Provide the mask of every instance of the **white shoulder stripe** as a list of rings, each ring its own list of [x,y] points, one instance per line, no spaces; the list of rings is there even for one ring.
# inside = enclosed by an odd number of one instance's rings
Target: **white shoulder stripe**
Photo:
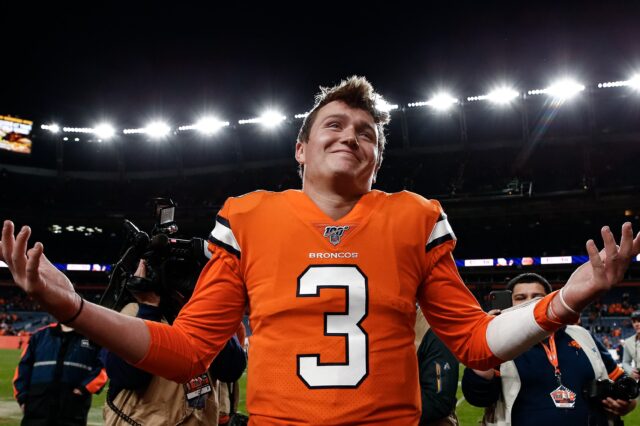
[[[231,247],[241,253],[240,247],[231,229],[219,221],[216,221],[216,224],[214,228],[211,233],[211,237]]]
[[[441,218],[435,225],[428,239],[427,244],[428,245],[434,241],[447,235],[451,235],[453,240],[457,239],[449,223],[445,214],[443,213]]]
[[[205,242],[203,249],[204,247],[204,254],[206,258],[211,259],[212,255],[211,251],[209,249],[209,243],[208,245],[206,241]]]
[[[494,355],[503,360],[509,360],[513,359],[533,346],[544,339],[549,333],[542,328],[536,321],[534,315],[534,310],[535,306],[540,299],[536,299],[526,303],[504,310],[488,324],[486,335],[488,346]]]

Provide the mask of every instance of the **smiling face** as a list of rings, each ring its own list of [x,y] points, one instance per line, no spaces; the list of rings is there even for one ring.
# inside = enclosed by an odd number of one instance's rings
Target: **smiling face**
[[[523,282],[515,285],[512,290],[512,304],[515,306],[521,304],[538,297],[543,297],[547,295],[545,288],[542,284],[535,282]]]
[[[296,145],[296,160],[304,166],[303,185],[326,185],[339,184],[340,189],[350,192],[360,194],[368,192],[375,181],[375,177],[379,164],[378,129],[371,114],[364,110],[351,107],[341,101],[333,101],[319,109],[309,133],[309,137],[307,142],[298,141]]]

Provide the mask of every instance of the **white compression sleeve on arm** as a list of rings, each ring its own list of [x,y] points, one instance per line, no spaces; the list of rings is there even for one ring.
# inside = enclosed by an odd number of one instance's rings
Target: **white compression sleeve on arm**
[[[503,360],[511,360],[527,350],[537,343],[544,339],[550,333],[543,329],[536,321],[534,315],[534,308],[536,304],[540,299],[536,299],[505,310],[488,324],[486,333],[487,343],[494,355]]]

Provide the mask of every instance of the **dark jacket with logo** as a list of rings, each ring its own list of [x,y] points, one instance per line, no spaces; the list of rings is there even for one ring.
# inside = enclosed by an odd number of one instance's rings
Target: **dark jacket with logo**
[[[88,412],[91,405],[91,395],[100,391],[105,385],[107,378],[106,373],[98,356],[100,348],[75,331],[63,332],[59,324],[53,324],[40,330],[31,336],[28,346],[24,350],[14,378],[14,395],[19,404],[26,404],[22,425],[37,426],[59,426],[86,425]],[[78,388],[82,394],[78,395],[72,391]]]
[[[420,425],[434,424],[438,421],[455,413],[456,403],[456,393],[458,385],[459,363],[457,359],[430,328],[424,336],[417,353],[419,365],[422,406],[422,413],[420,421]]]

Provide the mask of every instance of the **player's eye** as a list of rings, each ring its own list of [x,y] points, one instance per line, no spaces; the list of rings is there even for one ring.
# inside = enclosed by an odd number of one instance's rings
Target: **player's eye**
[[[359,136],[368,140],[373,140],[373,137],[371,133],[369,132],[361,132]]]

